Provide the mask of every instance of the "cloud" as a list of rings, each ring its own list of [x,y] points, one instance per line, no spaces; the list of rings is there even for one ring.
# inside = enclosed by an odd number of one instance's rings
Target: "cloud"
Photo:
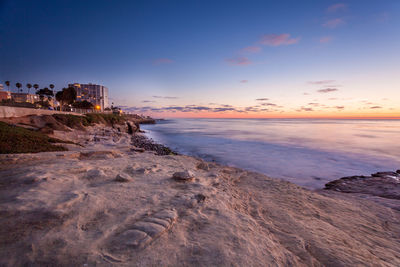
[[[142,103],[151,103],[156,101],[147,100],[143,100]]]
[[[278,105],[273,103],[261,103],[262,106],[271,106],[278,107]]]
[[[332,13],[339,11],[342,11],[347,10],[347,5],[342,3],[337,3],[332,5],[327,8],[327,12]]]
[[[321,89],[316,92],[323,93],[328,93],[338,91],[338,89],[334,88],[324,88],[326,89]]]
[[[321,105],[318,103],[313,102],[311,103],[306,104],[312,106],[317,107]]]
[[[156,98],[158,98],[161,99],[159,98],[164,99],[177,99],[180,97],[168,96],[159,96],[155,95],[151,97]]]
[[[321,43],[328,43],[332,41],[334,39],[330,36],[323,36],[325,37],[321,37],[319,41]]]
[[[270,34],[264,35],[261,37],[260,44],[272,46],[288,45],[295,44],[299,42],[300,38],[292,38],[291,39],[290,34],[285,33],[283,34]]]
[[[339,109],[337,110],[342,110],[346,107],[342,106],[336,106],[333,108]]]
[[[236,58],[231,58],[224,60],[230,65],[234,65],[243,66],[252,64],[252,60],[251,62],[247,57],[234,57]]]
[[[214,107],[213,112],[218,112],[233,111],[238,111],[234,108],[215,108]]]
[[[153,65],[169,64],[174,62],[173,60],[166,58],[161,58],[157,59],[153,61]]]
[[[246,47],[240,50],[241,53],[257,53],[261,51],[261,47],[257,46],[250,46]]]
[[[267,101],[270,99],[268,98],[260,98],[256,99],[256,101]]]
[[[370,107],[370,109],[380,109],[383,107],[379,106],[374,106]]]
[[[248,80],[241,80],[240,83],[248,83]]]
[[[335,18],[337,19],[332,19],[327,21],[323,24],[321,25],[324,27],[330,28],[332,29],[345,24],[345,21],[341,18]]]
[[[301,112],[304,111],[308,112],[315,111],[311,108],[305,107],[301,107],[295,111]]]
[[[334,80],[320,80],[318,81],[310,81],[308,82],[309,84],[318,85],[330,84],[336,81]]]

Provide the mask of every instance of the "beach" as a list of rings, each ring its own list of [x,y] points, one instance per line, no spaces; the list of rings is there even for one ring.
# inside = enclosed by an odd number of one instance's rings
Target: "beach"
[[[68,151],[0,155],[0,197],[1,226],[0,235],[0,265],[7,266],[25,265],[142,266],[152,265],[175,266],[266,266],[398,266],[400,262],[400,211],[359,194],[344,193],[339,190],[310,190],[286,181],[269,177],[259,173],[205,161],[195,157],[177,154],[140,137],[143,133],[134,133],[134,143],[126,123],[110,125],[100,123],[80,129],[54,130],[49,136],[74,143],[62,144]]]

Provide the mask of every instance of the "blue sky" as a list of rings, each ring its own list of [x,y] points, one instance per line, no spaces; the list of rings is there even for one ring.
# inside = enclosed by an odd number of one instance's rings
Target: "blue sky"
[[[89,82],[103,84],[109,88],[112,101],[134,111],[155,114],[163,112],[160,116],[246,116],[250,117],[289,116],[312,116],[318,114],[364,114],[377,115],[400,114],[400,50],[400,1],[392,0],[370,1],[17,1],[0,0],[0,82],[38,83],[43,86],[53,82],[59,90],[71,82]]]

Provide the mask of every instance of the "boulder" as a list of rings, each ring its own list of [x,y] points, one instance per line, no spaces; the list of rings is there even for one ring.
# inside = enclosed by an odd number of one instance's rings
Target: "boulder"
[[[183,182],[188,182],[193,180],[194,179],[194,175],[191,171],[185,170],[186,171],[179,172],[175,172],[172,177],[175,180]]]
[[[130,181],[130,177],[129,179],[128,176],[122,174],[118,174],[115,179],[115,181],[120,182],[128,182]]]

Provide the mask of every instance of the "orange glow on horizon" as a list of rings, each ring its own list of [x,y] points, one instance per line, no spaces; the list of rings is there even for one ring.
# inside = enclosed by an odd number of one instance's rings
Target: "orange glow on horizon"
[[[364,114],[357,113],[327,114],[297,114],[293,113],[281,114],[254,114],[250,113],[246,114],[230,113],[223,113],[219,114],[211,113],[176,112],[177,113],[167,112],[163,113],[153,113],[149,115],[156,118],[212,118],[221,119],[225,118],[230,119],[290,119],[393,119],[395,120],[400,119],[400,113],[396,113]]]

